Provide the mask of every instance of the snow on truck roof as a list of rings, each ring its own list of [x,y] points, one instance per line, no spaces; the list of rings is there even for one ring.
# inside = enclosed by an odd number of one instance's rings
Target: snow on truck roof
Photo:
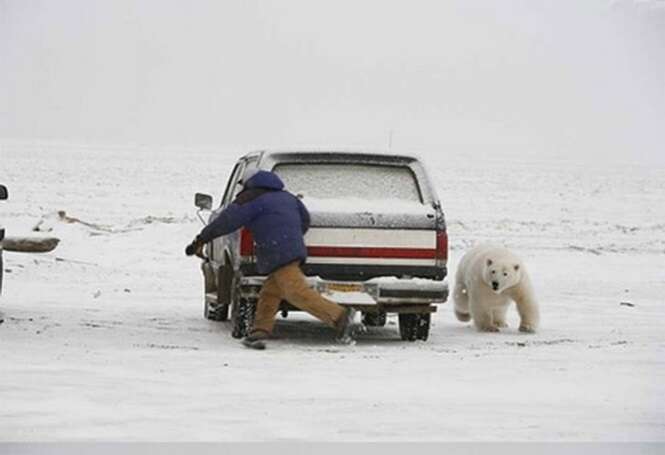
[[[268,149],[255,151],[247,154],[242,158],[249,159],[257,159],[258,169],[272,170],[281,165],[292,164],[319,164],[340,165],[344,164],[357,165],[369,165],[403,167],[409,168],[416,180],[421,202],[428,205],[437,202],[438,198],[429,178],[426,167],[418,156],[406,154],[396,154],[384,152],[348,150],[300,149],[272,150]]]
[[[341,161],[364,162],[373,162],[391,164],[408,164],[420,161],[417,156],[405,154],[396,154],[384,152],[345,150],[333,150],[305,149],[303,150],[265,150],[253,152],[246,155],[246,157],[261,156],[275,162],[308,160],[319,161]]]

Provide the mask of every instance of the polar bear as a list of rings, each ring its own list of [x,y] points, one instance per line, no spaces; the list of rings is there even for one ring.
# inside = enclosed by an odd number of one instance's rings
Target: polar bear
[[[515,302],[521,319],[519,328],[520,332],[535,333],[539,322],[539,311],[530,279],[521,260],[506,248],[492,245],[481,245],[473,248],[465,254],[458,265],[453,296],[455,314],[459,320],[465,322],[471,319],[479,331],[498,332],[499,328],[506,327],[506,313],[511,300]]]

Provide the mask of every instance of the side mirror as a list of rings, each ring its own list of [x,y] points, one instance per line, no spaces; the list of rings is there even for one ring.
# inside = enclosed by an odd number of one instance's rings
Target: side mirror
[[[0,185],[0,200],[4,200],[8,199],[8,191],[5,185]]]
[[[212,210],[213,200],[212,196],[206,194],[200,193],[195,193],[195,206],[202,210]]]

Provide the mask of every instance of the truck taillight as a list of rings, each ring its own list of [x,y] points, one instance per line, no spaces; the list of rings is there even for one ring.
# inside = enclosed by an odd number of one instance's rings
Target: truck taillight
[[[443,230],[441,231],[437,231],[436,238],[436,261],[442,265],[446,264],[448,257],[448,238],[447,231]]]
[[[248,229],[242,228],[240,235],[240,256],[254,256],[254,244],[253,237],[251,233]]]

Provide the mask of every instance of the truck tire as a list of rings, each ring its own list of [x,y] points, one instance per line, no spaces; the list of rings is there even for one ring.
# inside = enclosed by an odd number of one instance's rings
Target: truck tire
[[[226,321],[228,318],[228,307],[224,306],[214,305],[208,302],[205,302],[204,313],[205,318],[212,321]]]
[[[217,292],[217,303],[212,303],[208,298],[204,299],[204,315],[206,319],[214,321],[224,321],[228,320],[228,316],[233,284],[233,271],[230,266],[224,265],[218,269],[216,282],[215,283],[214,272],[204,270],[205,290],[206,294],[213,292]]]
[[[377,313],[363,313],[362,321],[364,325],[374,327],[381,327],[385,326],[386,322],[387,316],[385,312],[381,312]]]
[[[405,341],[414,341],[418,340],[427,341],[430,327],[431,313],[424,313],[422,314],[399,314],[399,327],[401,339]]]
[[[237,338],[242,338],[246,336],[252,326],[254,318],[256,306],[256,300],[244,297],[240,297],[234,300],[232,308],[232,337]]]

